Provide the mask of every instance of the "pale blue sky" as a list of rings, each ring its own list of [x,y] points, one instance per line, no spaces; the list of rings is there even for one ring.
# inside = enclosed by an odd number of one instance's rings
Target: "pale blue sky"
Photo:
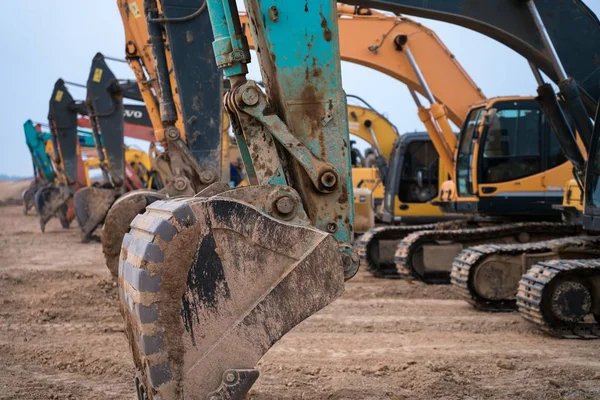
[[[0,33],[3,57],[0,63],[0,119],[2,126],[0,133],[0,174],[32,176],[31,159],[25,144],[22,125],[27,118],[46,123],[49,97],[55,80],[60,77],[66,80],[85,83],[92,58],[98,50],[108,56],[120,57],[124,56],[124,33],[115,0],[21,0],[5,2],[0,18]],[[441,22],[418,19],[436,32],[487,96],[508,95],[534,95],[536,85],[526,61],[510,49],[477,33]],[[401,132],[423,129],[415,111],[415,107],[404,85],[381,74],[360,66],[343,63],[343,79],[346,92],[362,96],[397,125]],[[134,78],[126,64],[111,63],[111,67],[120,78]],[[600,14],[600,0],[587,0],[588,4],[596,14]],[[72,88],[72,93],[76,99],[84,99],[84,89]],[[251,70],[251,78],[260,79],[258,69],[255,65]]]

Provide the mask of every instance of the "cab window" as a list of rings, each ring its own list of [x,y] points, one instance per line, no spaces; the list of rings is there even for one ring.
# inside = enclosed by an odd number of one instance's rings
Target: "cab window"
[[[491,117],[488,123],[483,152],[481,175],[481,183],[495,183],[509,181],[532,175],[542,171],[541,142],[541,130],[542,114],[539,109],[500,109]]]
[[[401,202],[410,203],[424,203],[429,201],[437,195],[439,183],[439,164],[438,155],[431,141],[416,141],[408,144],[404,158],[401,175],[401,181],[399,187],[398,197]]]

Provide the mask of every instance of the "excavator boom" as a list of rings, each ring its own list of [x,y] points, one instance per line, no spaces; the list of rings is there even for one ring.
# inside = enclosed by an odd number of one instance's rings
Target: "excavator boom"
[[[510,47],[531,62],[558,84],[562,78],[556,73],[555,62],[544,44],[544,40],[528,7],[528,1],[487,0],[483,1],[457,0],[348,0],[346,3],[447,22],[477,31]],[[600,69],[597,62],[600,45],[599,19],[582,0],[536,0],[535,3],[564,68],[572,78],[576,80],[591,111],[600,95],[600,88],[597,83],[600,79]],[[572,40],[577,37],[583,40]]]

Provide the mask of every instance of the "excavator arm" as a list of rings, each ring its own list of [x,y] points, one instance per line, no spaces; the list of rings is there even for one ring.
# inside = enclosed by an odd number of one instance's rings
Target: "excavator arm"
[[[100,166],[102,170],[106,187],[90,186],[78,191],[73,198],[78,222],[82,232],[82,241],[86,242],[90,240],[94,231],[105,219],[109,209],[116,199],[126,191],[143,188],[143,183],[140,178],[125,161],[125,148],[124,144],[126,111],[123,101],[124,97],[135,100],[139,100],[143,98],[137,84],[131,81],[126,81],[122,84],[112,72],[106,63],[104,56],[99,53],[93,59],[87,84],[87,105]]]
[[[254,83],[245,79],[249,53],[234,2],[207,1],[214,34],[215,59],[230,80],[232,89],[225,97],[225,104],[232,120],[248,174],[256,185],[231,190],[215,184],[194,197],[154,203],[132,222],[132,231],[125,236],[119,275],[121,296],[128,334],[137,370],[138,395],[140,399],[213,398],[242,398],[259,375],[253,366],[282,335],[306,317],[342,294],[344,275],[348,278],[356,272],[357,260],[350,247],[353,214],[351,201],[350,156],[345,95],[342,91],[336,9],[331,1],[312,2],[308,8],[298,2],[286,2],[270,10],[250,1],[245,4],[257,25],[252,27],[268,96]],[[199,3],[188,15],[189,19],[207,12]],[[135,310],[156,309],[150,320]],[[146,286],[152,280],[161,286]]]
[[[35,193],[39,190],[42,185],[48,184],[54,182],[56,178],[56,174],[50,157],[46,150],[46,141],[51,139],[51,134],[44,135],[39,128],[39,125],[35,125],[31,120],[27,120],[24,124],[24,131],[27,146],[31,154],[34,172],[34,178],[29,188],[24,191],[22,195],[25,216],[34,205],[34,199]]]
[[[59,183],[42,187],[35,193],[34,203],[39,216],[41,230],[44,231],[47,223],[54,215],[58,215],[63,227],[68,229],[70,222],[67,217],[68,203],[72,197],[77,183],[77,141],[77,111],[80,106],[72,97],[67,89],[63,80],[59,79],[55,84],[49,104],[49,112],[48,117],[55,154],[54,158],[59,161],[54,165],[59,166],[58,176],[62,179]]]
[[[35,175],[39,177],[43,183],[47,183],[54,182],[56,177],[51,160],[46,151],[46,141],[43,133],[39,131],[31,120],[27,120],[24,124],[24,131],[27,145],[30,152],[35,169]]]
[[[365,66],[383,73],[405,84],[411,93],[416,104],[420,118],[428,132],[446,170],[453,174],[453,161],[456,144],[456,138],[448,120],[461,127],[472,105],[485,101],[486,97],[435,33],[422,25],[404,17],[397,17],[362,9],[360,13],[350,7],[339,4],[337,9],[340,34],[340,52],[342,60]],[[240,14],[242,29],[248,26],[248,15]],[[430,107],[423,106],[416,93],[423,95],[430,103]],[[249,46],[254,49],[255,45],[251,36],[247,35]]]

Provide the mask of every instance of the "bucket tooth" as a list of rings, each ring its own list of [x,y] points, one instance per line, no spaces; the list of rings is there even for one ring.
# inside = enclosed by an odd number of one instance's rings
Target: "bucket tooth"
[[[338,244],[334,237],[310,226],[286,223],[243,201],[226,197],[225,193],[211,198],[197,197],[158,201],[147,207],[145,214],[136,217],[124,239],[119,266],[119,290],[128,338],[142,391],[150,399],[205,399],[209,398],[242,399],[258,376],[255,366],[264,354],[287,332],[306,318],[326,306],[343,293],[344,277]],[[226,385],[231,379],[230,373],[239,378],[238,385]]]
[[[103,251],[108,269],[115,280],[118,278],[118,268],[122,242],[125,235],[129,230],[130,225],[133,220],[138,214],[143,213],[148,205],[156,201],[166,199],[166,195],[156,191],[141,189],[127,193],[116,200],[107,213],[101,235]]]
[[[76,217],[81,230],[81,242],[86,243],[90,241],[95,230],[103,223],[110,208],[119,194],[117,190],[112,188],[105,188],[90,186],[76,192],[74,196],[74,204]]]

